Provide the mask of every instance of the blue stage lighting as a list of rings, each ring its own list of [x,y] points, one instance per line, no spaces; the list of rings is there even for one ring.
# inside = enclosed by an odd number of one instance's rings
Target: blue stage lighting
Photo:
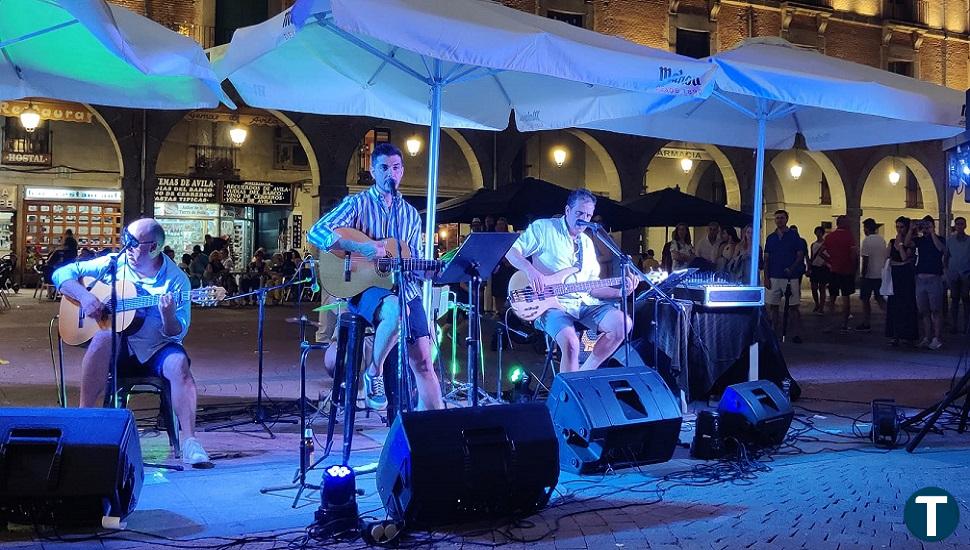
[[[358,508],[356,500],[357,492],[355,471],[346,465],[335,465],[325,468],[321,488],[321,505],[314,516],[321,532],[331,535],[345,534],[359,531],[360,527]]]

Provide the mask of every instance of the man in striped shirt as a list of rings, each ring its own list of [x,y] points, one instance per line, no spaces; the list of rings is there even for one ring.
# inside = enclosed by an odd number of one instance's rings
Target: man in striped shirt
[[[343,250],[373,258],[386,256],[385,239],[396,238],[407,244],[414,256],[420,254],[421,220],[416,209],[401,198],[398,189],[404,173],[403,156],[400,150],[389,143],[381,143],[375,147],[371,157],[371,173],[375,182],[368,190],[347,197],[315,224],[308,233],[308,240],[322,250]],[[375,338],[372,355],[364,375],[365,399],[369,407],[381,410],[387,407],[382,373],[385,360],[398,339],[399,321],[399,301],[396,294],[383,288],[371,287],[349,301],[350,310],[369,321],[375,327]],[[422,303],[419,279],[427,274],[410,273],[404,279],[409,339],[408,355],[418,392],[418,410],[441,409],[443,405],[440,386],[432,362],[429,325]],[[361,231],[373,240],[358,243],[341,237],[333,231],[339,228],[352,228]]]

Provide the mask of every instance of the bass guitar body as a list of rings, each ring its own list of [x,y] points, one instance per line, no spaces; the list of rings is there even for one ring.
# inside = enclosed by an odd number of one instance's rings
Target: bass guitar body
[[[320,285],[330,294],[338,298],[349,298],[357,295],[370,287],[390,289],[393,285],[391,272],[375,269],[375,262],[369,260],[364,256],[335,249],[321,255],[319,266]],[[362,232],[351,228],[339,228],[334,231],[340,238],[360,243],[373,240]],[[398,247],[396,239],[382,239],[389,258],[397,258]],[[407,244],[401,244],[403,258],[411,258],[411,252]]]
[[[517,291],[531,289],[531,282],[527,274],[523,271],[517,271],[510,279],[509,286],[510,304],[515,314],[524,321],[533,321],[550,309],[561,309],[561,305],[557,296],[545,296],[529,299],[517,300],[513,298]],[[545,286],[558,285],[570,282],[568,279],[578,273],[578,268],[570,267],[545,276]]]
[[[65,295],[61,300],[59,310],[59,333],[65,344],[72,345],[80,345],[90,340],[100,330],[110,330],[112,324],[110,315],[104,315],[101,319],[90,318],[82,315],[80,303]],[[86,276],[80,282],[103,303],[108,303],[111,299],[111,286]],[[138,292],[132,281],[120,280],[116,284],[118,301],[138,297]],[[138,310],[118,311],[116,326],[120,333],[131,326],[138,315]]]

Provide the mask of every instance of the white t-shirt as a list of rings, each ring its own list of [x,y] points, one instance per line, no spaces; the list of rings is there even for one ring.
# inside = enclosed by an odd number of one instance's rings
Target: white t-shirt
[[[718,258],[720,242],[719,240],[715,240],[715,242],[711,243],[705,234],[695,245],[696,256],[700,257],[714,264],[716,264]]]
[[[885,240],[879,234],[873,234],[865,237],[862,242],[860,256],[869,258],[867,272],[862,274],[862,278],[875,279],[880,279],[885,262],[887,258],[887,246]]]

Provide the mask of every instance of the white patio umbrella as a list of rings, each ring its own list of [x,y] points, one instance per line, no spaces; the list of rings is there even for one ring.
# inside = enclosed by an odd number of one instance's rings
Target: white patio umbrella
[[[812,150],[831,150],[952,137],[964,130],[964,93],[955,90],[798,48],[779,38],[748,39],[739,47],[711,56],[708,60],[720,69],[715,77],[715,90],[708,99],[682,105],[660,112],[645,110],[644,114],[584,123],[579,126],[623,133],[757,149],[753,214],[754,236],[760,235],[765,149],[786,149],[792,147],[797,132],[804,136],[807,147]],[[750,284],[758,284],[758,255],[752,254]],[[648,107],[653,99],[648,97],[643,100]]]
[[[440,127],[504,130],[514,108],[516,124],[524,129],[559,128],[666,107],[710,92],[712,65],[508,8],[498,3],[479,0],[298,0],[294,7],[261,24],[237,30],[227,50],[211,52],[216,73],[229,79],[247,104],[258,107],[327,114],[371,116],[430,126],[425,255],[433,252]],[[639,91],[638,101],[622,91]],[[547,100],[557,106],[548,110]]]
[[[101,0],[1,0],[0,5],[0,99],[43,97],[131,108],[176,109],[212,108],[222,102],[233,106],[221,88],[200,45],[193,40],[168,29],[151,20]]]

